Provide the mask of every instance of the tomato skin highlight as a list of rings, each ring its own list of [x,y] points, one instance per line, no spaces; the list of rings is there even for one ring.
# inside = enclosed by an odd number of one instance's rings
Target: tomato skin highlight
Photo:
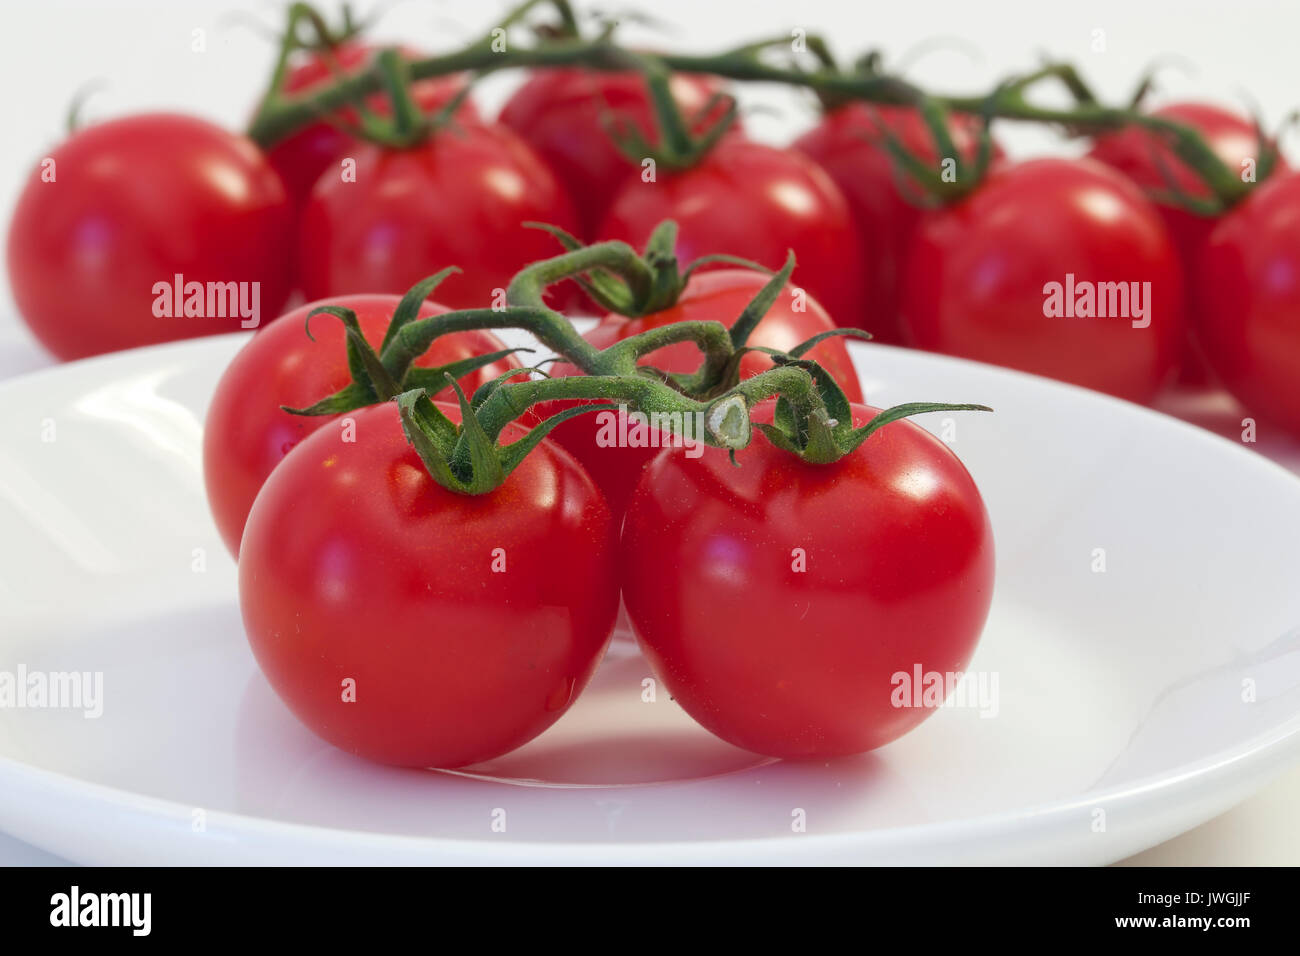
[[[491,495],[458,496],[433,482],[402,432],[395,404],[389,403],[356,413],[356,443],[344,443],[329,429],[313,433],[272,473],[250,513],[239,569],[241,607],[249,641],[260,667],[277,694],[309,729],[337,747],[375,762],[408,767],[458,767],[493,758],[521,746],[559,719],[591,678],[613,629],[617,605],[616,534],[608,509],[592,481],[566,453],[545,441]],[[504,549],[505,572],[491,570],[497,548]],[[343,700],[347,685],[355,687],[355,701]]]
[[[789,249],[796,253],[795,283],[817,299],[838,325],[855,325],[869,296],[861,261],[861,240],[845,199],[826,172],[801,153],[760,144],[738,136],[721,141],[699,164],[681,172],[658,171],[656,182],[644,182],[634,173],[619,190],[599,231],[600,239],[621,239],[641,249],[655,227],[664,219],[675,219],[680,229],[676,249],[679,262],[687,263],[710,254],[725,253],[748,259],[774,270],[783,267]]]
[[[219,381],[207,414],[203,441],[204,477],[208,500],[216,524],[231,555],[238,557],[241,536],[254,499],[270,473],[296,445],[314,431],[338,421],[340,416],[299,416],[283,411],[281,406],[304,408],[346,386],[351,380],[347,364],[344,326],[335,316],[319,315],[311,321],[312,340],[305,332],[306,316],[320,305],[333,304],[354,310],[367,340],[378,349],[401,297],[388,295],[356,295],[305,304],[258,331],[231,362]],[[420,367],[432,367],[503,349],[502,343],[487,331],[474,331],[443,335],[414,363]],[[511,356],[459,379],[467,394],[517,364]],[[449,311],[444,306],[426,301],[418,315],[424,317]]]
[[[583,337],[602,350],[638,333],[684,321],[717,320],[731,326],[770,278],[754,270],[730,269],[695,273],[674,307],[632,320],[612,312]],[[590,414],[559,424],[548,436],[571,453],[597,482],[616,516],[621,516],[645,466],[659,453],[656,447],[601,446],[598,441],[600,414]],[[750,344],[788,350],[822,332],[836,328],[829,315],[812,296],[805,296],[801,312],[793,290],[787,285],[751,335]],[[807,356],[821,363],[845,391],[851,401],[862,401],[861,388],[842,337],[821,342]],[[691,373],[703,361],[699,349],[692,343],[680,343],[657,350],[640,361],[671,373]],[[773,366],[769,357],[753,351],[742,358],[741,376],[746,379]],[[579,403],[558,401],[540,404],[534,414],[538,420]],[[559,362],[548,370],[553,377],[579,374],[577,367]]]
[[[1099,137],[1087,155],[1120,171],[1145,191],[1169,191],[1168,176],[1183,193],[1195,198],[1208,198],[1209,189],[1162,139],[1134,126]],[[1187,125],[1198,131],[1209,147],[1229,169],[1239,171],[1245,159],[1259,159],[1260,145],[1258,132],[1250,119],[1212,104],[1187,102],[1170,104],[1152,111],[1151,115]],[[1187,302],[1194,302],[1195,271],[1201,249],[1220,217],[1201,216],[1172,204],[1155,203],[1177,248],[1187,284]],[[1179,382],[1191,386],[1211,385],[1208,364],[1189,329],[1180,361]],[[1280,157],[1274,175],[1285,173],[1289,167]]]
[[[1150,401],[1170,377],[1184,334],[1183,278],[1174,247],[1156,210],[1127,179],[1105,166],[1088,160],[1039,159],[1008,166],[992,173],[982,187],[966,199],[926,217],[912,238],[902,285],[902,315],[909,338],[920,347],[1044,375],[1139,402]],[[1150,296],[1143,295],[1147,319],[1045,315],[1049,282],[1065,286],[1070,277],[1092,284],[1150,282]],[[1148,327],[1133,327],[1133,321],[1149,321]]]
[[[791,146],[816,160],[842,191],[856,221],[864,246],[863,268],[869,273],[869,300],[861,305],[858,315],[841,317],[840,322],[866,328],[882,343],[897,344],[903,341],[898,312],[898,279],[909,239],[923,213],[921,190],[910,182],[914,195],[901,193],[895,163],[881,141],[882,124],[914,155],[935,164],[939,161],[932,135],[916,110],[910,107],[850,103],[827,112],[819,124],[796,140]],[[978,120],[958,113],[950,118],[949,131],[964,160],[974,162],[978,153]],[[994,146],[995,159],[1002,153]]]
[[[304,126],[273,145],[267,152],[269,160],[280,174],[295,206],[301,208],[315,182],[331,164],[359,146],[362,141],[337,126],[323,120]],[[355,74],[368,67],[381,49],[371,45],[348,41],[331,50],[332,60],[318,52],[303,58],[286,74],[283,92],[287,95],[302,95],[329,84],[339,77]],[[415,103],[426,116],[435,113],[465,89],[466,79],[459,74],[418,80],[411,84],[410,93]],[[456,122],[477,122],[480,118],[472,101],[465,99],[456,111]],[[391,114],[391,105],[386,94],[377,93],[367,99],[367,107],[381,115]],[[359,122],[354,109],[345,109],[338,118],[347,123]],[[422,56],[416,51],[402,48],[404,59],[413,60]]]
[[[582,238],[592,240],[617,191],[636,167],[616,146],[606,127],[604,113],[635,128],[651,143],[657,140],[652,106],[643,76],[635,72],[602,72],[563,67],[533,72],[504,105],[498,121],[512,129],[533,147],[554,173],[576,205]],[[705,113],[710,97],[723,88],[716,78],[691,74],[674,74],[669,82],[673,97],[684,118],[699,118],[691,125],[697,134],[717,121],[726,109],[722,104]]]
[[[489,306],[524,264],[556,255],[556,241],[544,232],[522,226],[526,221],[538,221],[574,229],[572,206],[549,171],[525,143],[503,126],[472,125],[438,133],[423,145],[405,151],[367,144],[356,151],[356,182],[345,182],[329,171],[315,184],[303,215],[299,240],[299,264],[302,286],[308,298],[367,292],[401,293],[426,276],[450,265],[460,266],[465,274],[451,277],[438,289],[439,299],[452,309]]]
[[[994,568],[992,532],[982,500],[970,475],[947,447],[916,425],[905,421],[886,425],[849,456],[831,465],[808,465],[757,436],[738,456],[739,469],[717,448],[694,460],[675,449],[662,452],[645,472],[624,518],[620,556],[624,600],[644,655],[675,701],[710,732],[743,749],[781,758],[823,758],[864,752],[891,742],[924,720],[934,707],[893,705],[896,674],[964,672],[971,659],[990,607]],[[855,424],[868,420],[875,410],[855,404]]]
[[[185,283],[243,283],[244,301],[251,313],[256,290],[256,318],[278,315],[290,292],[292,213],[280,178],[251,141],[199,118],[157,112],[126,117],[82,128],[49,154],[55,179],[46,183],[38,166],[20,196],[10,225],[7,256],[10,281],[19,312],[41,343],[60,359],[67,360],[161,342],[241,330],[242,317],[234,306],[212,309],[228,315],[179,316],[170,290],[161,316],[154,313],[159,301],[156,283],[172,287],[178,274]]]
[[[1295,225],[1300,217],[1300,173],[1289,173],[1271,178],[1221,219],[1202,248],[1195,276],[1194,313],[1197,332],[1216,375],[1250,412],[1300,438],[1300,233]]]

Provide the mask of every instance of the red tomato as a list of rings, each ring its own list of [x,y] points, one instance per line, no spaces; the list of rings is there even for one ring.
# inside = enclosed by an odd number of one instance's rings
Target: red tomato
[[[940,441],[909,421],[886,425],[852,453],[833,465],[808,465],[757,436],[734,468],[719,448],[693,460],[674,448],[655,458],[636,490],[623,525],[620,563],[625,604],[647,661],[676,702],[707,729],[738,747],[781,758],[829,757],[863,752],[889,743],[921,722],[936,705],[916,706],[909,694],[899,706],[898,675],[961,673],[971,659],[991,603],[995,559],[990,525],[979,491],[960,461]],[[855,404],[854,423],[864,424],[875,410]]]
[[[1300,437],[1300,229],[1300,173],[1288,173],[1269,180],[1221,219],[1204,246],[1194,276],[1194,320],[1206,354],[1219,377],[1248,410]]]
[[[1088,155],[1122,172],[1143,189],[1149,191],[1169,191],[1168,174],[1181,191],[1194,198],[1208,198],[1209,191],[1200,178],[1159,138],[1137,127],[1127,128],[1098,138]],[[1175,103],[1153,111],[1152,115],[1185,124],[1197,130],[1217,156],[1233,171],[1241,173],[1244,160],[1259,160],[1260,146],[1259,135],[1252,120],[1216,106],[1200,103]],[[1201,248],[1217,220],[1171,205],[1158,203],[1157,207],[1178,250],[1189,285],[1195,281],[1194,270]],[[1205,363],[1192,338],[1187,336],[1180,368],[1181,380],[1186,384],[1209,384]],[[1276,172],[1286,171],[1286,163],[1279,161]]]
[[[378,349],[400,297],[387,295],[356,295],[303,305],[256,333],[224,371],[208,410],[204,435],[204,474],[209,504],[222,538],[232,555],[239,556],[240,541],[251,505],[269,474],[293,447],[314,431],[337,420],[335,416],[304,417],[284,412],[280,406],[304,408],[345,387],[351,380],[346,358],[344,325],[333,316],[322,315],[312,319],[310,339],[304,328],[308,312],[325,303],[353,309],[368,341]],[[485,330],[440,336],[415,365],[433,367],[503,349],[501,342]],[[518,363],[509,358],[459,379],[466,395]],[[427,301],[418,313],[422,317],[446,312],[446,307]]]
[[[1133,184],[1109,168],[1087,160],[1041,159],[1010,166],[992,173],[980,189],[962,201],[926,217],[912,238],[902,285],[902,314],[907,332],[920,347],[1038,373],[1136,401],[1151,400],[1172,370],[1183,331],[1183,287],[1177,254],[1157,212]],[[1089,294],[1096,314],[1102,301],[1110,317],[1083,317]]]
[[[281,180],[252,142],[198,118],[172,114],[144,114],[96,124],[80,130],[51,153],[32,174],[18,200],[8,237],[8,272],[18,310],[41,343],[63,360],[166,341],[239,330],[278,314],[289,294],[292,215]]]
[[[488,307],[524,264],[556,254],[556,240],[539,230],[523,228],[524,221],[541,221],[573,229],[573,209],[551,174],[526,144],[502,126],[474,125],[438,133],[420,147],[397,151],[366,143],[356,151],[356,182],[346,182],[332,173],[325,173],[314,187],[303,216],[299,249],[300,278],[308,299],[362,292],[401,293],[424,277],[452,264],[466,270],[439,287],[439,299],[452,308]]]
[[[650,142],[656,142],[656,125],[644,78],[637,72],[594,72],[576,68],[558,68],[534,72],[506,103],[498,120],[518,133],[546,161],[575,203],[583,237],[592,240],[617,190],[635,166],[616,147],[606,126],[606,117],[634,127]],[[684,118],[695,118],[693,129],[698,132],[714,124],[726,110],[724,103],[705,113],[710,98],[723,88],[716,78],[691,74],[676,74],[670,82],[673,97]]]
[[[776,270],[782,266],[790,248],[797,254],[799,281],[842,326],[860,317],[868,293],[861,268],[861,243],[843,195],[823,170],[798,151],[778,149],[736,137],[724,140],[697,165],[682,172],[659,171],[656,182],[643,183],[639,174],[633,174],[619,191],[599,232],[602,239],[622,239],[641,249],[652,231],[663,219],[676,219],[680,228],[677,250],[679,261],[688,262],[708,254],[725,253],[746,258]]]
[[[306,199],[314,183],[331,163],[359,147],[359,141],[338,126],[323,120],[304,127],[272,146],[268,151],[268,158],[281,175],[295,205],[301,205]],[[371,64],[379,49],[366,43],[346,42],[333,49],[329,56],[319,53],[310,54],[287,73],[283,90],[286,95],[307,94],[344,76],[359,72]],[[435,113],[465,89],[465,80],[460,74],[419,80],[411,84],[410,91],[414,102],[425,115]],[[382,115],[391,113],[391,105],[386,94],[377,93],[367,99],[367,107]],[[477,122],[478,114],[472,102],[464,100],[455,117],[462,122]],[[337,118],[345,123],[356,123],[355,110],[348,109]],[[403,49],[404,58],[414,60],[421,56],[419,52]]]
[[[907,196],[900,190],[899,175],[891,155],[882,144],[880,125],[888,129],[912,154],[937,166],[940,160],[930,131],[914,108],[850,103],[828,112],[816,127],[795,141],[793,146],[818,162],[842,190],[863,238],[865,267],[869,274],[869,300],[862,303],[857,314],[843,317],[839,321],[864,327],[883,343],[902,342],[898,313],[898,277],[908,242],[922,214],[923,195],[913,182]],[[980,122],[967,115],[955,114],[949,124],[950,134],[964,161],[975,162]]]
[[[617,608],[616,533],[608,508],[591,480],[566,453],[544,440],[494,493],[472,497],[447,491],[433,481],[404,436],[394,402],[358,411],[355,443],[344,443],[333,429],[319,430],[285,458],[268,479],[249,516],[239,568],[240,600],[247,635],[261,669],[279,696],[305,725],[338,748],[381,763],[414,767],[456,767],[493,758],[528,742],[561,717],[589,681],[611,634]]]
[[[612,313],[583,337],[601,350],[641,332],[684,321],[717,320],[730,327],[769,278],[748,268],[695,273],[674,307],[632,320]],[[599,412],[562,422],[548,435],[576,458],[598,483],[616,516],[621,516],[643,470],[658,453],[658,446],[635,447],[602,444],[598,439],[604,419]],[[751,335],[749,344],[787,350],[835,326],[823,308],[812,297],[804,296],[802,312],[792,288],[785,288]],[[862,401],[859,383],[842,337],[821,342],[807,355],[828,370],[852,401]],[[664,347],[643,358],[641,362],[671,373],[691,373],[699,367],[703,356],[694,344],[684,343]],[[742,357],[741,374],[746,379],[772,366],[768,356],[755,352]],[[579,403],[557,401],[540,404],[534,413],[539,420]],[[548,370],[554,377],[579,374],[578,368],[563,362]],[[634,435],[621,424],[620,434]]]

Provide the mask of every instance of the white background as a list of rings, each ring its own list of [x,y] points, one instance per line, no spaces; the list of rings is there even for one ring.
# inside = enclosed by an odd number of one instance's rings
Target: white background
[[[894,64],[919,43],[936,40],[941,46],[907,66],[906,75],[942,92],[983,92],[1008,72],[1032,69],[1044,55],[1076,62],[1103,99],[1124,100],[1141,73],[1155,60],[1179,64],[1161,72],[1163,96],[1214,100],[1258,113],[1273,126],[1300,104],[1295,80],[1295,37],[1300,34],[1300,5],[1282,0],[1224,3],[1220,0],[1103,0],[1066,4],[1030,0],[897,2],[832,2],[828,0],[646,0],[597,4],[614,10],[638,6],[664,22],[664,31],[632,30],[629,39],[703,52],[750,39],[787,34],[793,26],[824,34],[845,61],[878,46]],[[6,224],[26,170],[60,139],[67,105],[90,81],[102,84],[83,112],[89,121],[146,109],[181,109],[236,128],[245,121],[271,66],[273,40],[251,24],[279,27],[282,4],[244,0],[81,0],[6,0],[0,40],[0,79],[4,112],[0,148],[0,220]],[[1300,830],[1291,825],[1300,792],[1299,768],[1256,797],[1214,821],[1133,860],[1145,864],[1300,864]],[[390,4],[372,35],[435,51],[453,48],[488,28],[506,3],[412,0]],[[814,120],[809,98],[781,89],[747,87],[741,92],[750,131],[768,141],[785,142]],[[6,277],[0,280],[0,378],[51,364],[17,319]],[[1013,155],[1078,150],[1041,129],[1004,125],[998,137]],[[45,854],[0,835],[0,864],[60,862]],[[518,80],[504,74],[485,81],[475,96],[492,111]],[[195,31],[203,31],[204,51],[195,50]],[[1094,50],[1098,31],[1103,31],[1105,51]],[[354,4],[362,13],[376,6],[362,1]]]

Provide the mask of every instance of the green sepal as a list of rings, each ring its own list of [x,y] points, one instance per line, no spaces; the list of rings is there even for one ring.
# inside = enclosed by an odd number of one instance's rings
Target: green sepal
[[[522,437],[500,449],[501,465],[504,476],[508,476],[526,456],[538,444],[557,426],[568,419],[593,412],[606,411],[617,411],[620,406],[612,403],[599,403],[570,408],[550,416],[531,429]]]
[[[843,390],[830,374],[816,361],[808,359],[798,359],[790,364],[796,364],[809,372],[824,404],[831,426],[837,429],[837,433],[852,427],[852,410],[848,399]]]
[[[449,266],[411,287],[402,297],[391,319],[380,348],[380,354],[387,352],[391,341],[403,327],[417,318],[421,308],[440,284],[452,274],[459,274],[462,270],[455,266]]]
[[[458,399],[462,417],[458,439],[452,451],[450,462],[452,470],[462,474],[469,494],[481,494],[500,486],[505,477],[497,446],[482,427],[460,385],[453,379],[448,379]]]
[[[864,425],[850,431],[844,444],[844,453],[846,454],[856,449],[876,431],[887,424],[922,413],[938,411],[994,411],[991,407],[978,404],[959,404],[914,402],[897,405],[880,412]]]
[[[824,367],[814,360],[792,358],[790,354],[760,347],[749,347],[754,350],[770,353],[777,364],[797,366],[808,372],[825,408],[826,418],[817,423],[809,419],[798,419],[791,403],[791,414],[795,430],[792,436],[806,448],[812,443],[816,446],[808,456],[810,460],[832,460],[819,457],[831,453],[830,447],[824,443],[827,436],[820,433],[827,429],[831,438],[838,440],[852,428],[852,408],[844,391]]]
[[[802,455],[802,451],[787,434],[775,425],[755,423],[753,427],[761,432],[771,444],[784,451],[797,455]]]
[[[517,352],[533,352],[531,348],[517,347],[469,357],[440,366],[431,368],[413,367],[408,370],[403,380],[404,391],[414,388],[425,388],[432,397],[447,387],[447,376],[457,380],[473,372],[486,367]],[[512,369],[510,373],[517,373],[523,369]]]
[[[783,269],[773,275],[748,304],[731,328],[730,335],[733,346],[738,349],[745,346],[754,329],[768,312],[780,293],[789,281],[796,264],[795,252],[789,250]]]
[[[470,399],[471,407],[476,411],[504,384],[521,374],[539,373],[545,377],[550,377],[539,367],[522,367],[510,370],[479,386]]]
[[[800,358],[823,341],[835,337],[848,337],[855,338],[865,341],[873,340],[872,334],[862,329],[845,327],[829,330],[818,334],[808,339],[791,349],[788,354],[795,358]]]
[[[325,305],[313,309],[307,317],[307,334],[311,338],[309,326],[311,318],[319,314],[330,314],[341,320],[346,329],[349,368],[355,382],[371,390],[377,401],[385,401],[396,396],[401,390],[367,340],[353,310],[337,306]]]
[[[456,439],[456,426],[432,403],[424,389],[412,389],[398,396],[397,401],[401,423],[406,437],[435,481],[450,490],[466,494],[472,493],[466,483],[450,467],[449,452]]]
[[[305,416],[337,415],[362,408],[376,403],[372,391],[354,382],[337,392],[305,408],[293,408],[281,405],[282,410],[291,414]]]
[[[772,275],[774,270],[753,260],[726,254],[710,254],[695,259],[682,271],[681,282],[684,287],[696,270],[704,266],[721,264],[734,266]]]

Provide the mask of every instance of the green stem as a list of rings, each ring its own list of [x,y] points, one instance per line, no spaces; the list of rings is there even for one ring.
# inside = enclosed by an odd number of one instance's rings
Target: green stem
[[[1102,105],[1070,64],[1052,63],[984,96],[929,96],[910,82],[880,73],[838,70],[829,56],[818,55],[820,66],[815,70],[766,62],[760,54],[769,44],[750,44],[713,54],[649,54],[624,50],[604,34],[590,40],[581,38],[568,0],[549,0],[562,19],[561,37],[534,45],[497,49],[490,35],[458,51],[405,64],[412,80],[463,72],[487,73],[502,69],[577,66],[595,70],[620,71],[637,64],[647,73],[657,105],[672,72],[707,73],[738,81],[776,83],[810,89],[827,102],[862,101],[883,104],[912,105],[929,100],[934,108],[1015,120],[1054,123],[1074,131],[1096,133],[1138,123],[1167,139],[1178,156],[1202,177],[1217,197],[1229,203],[1243,196],[1248,187],[1216,157],[1204,140],[1192,127],[1147,116],[1129,108]],[[378,64],[302,96],[284,97],[280,91],[297,23],[315,12],[302,3],[289,8],[291,26],[273,73],[271,86],[248,134],[261,145],[268,146],[298,129],[383,88],[385,78]],[[1049,109],[1030,104],[1024,94],[1029,87],[1048,77],[1061,81],[1076,101],[1069,109]],[[676,109],[660,111],[660,125],[669,153],[681,150],[690,157],[698,153]],[[546,0],[528,0],[502,21],[501,28],[509,28]]]
[[[688,435],[718,447],[737,449],[747,446],[750,436],[747,408],[780,394],[808,415],[824,407],[809,373],[794,366],[776,367],[745,380],[723,395],[707,401],[690,398],[650,377],[634,375],[590,375],[537,379],[502,385],[477,409],[476,417],[489,437],[496,441],[506,426],[538,403],[561,400],[617,402],[636,412],[658,417],[665,422],[684,422],[687,416],[701,415],[704,423],[703,433]]]
[[[489,329],[517,329],[529,332],[545,345],[586,371],[599,365],[601,352],[583,339],[564,316],[545,307],[538,309],[515,307],[507,309],[467,309],[412,321],[401,328],[382,351],[381,360],[388,373],[400,381],[416,358],[423,354],[437,337],[455,332]]]

